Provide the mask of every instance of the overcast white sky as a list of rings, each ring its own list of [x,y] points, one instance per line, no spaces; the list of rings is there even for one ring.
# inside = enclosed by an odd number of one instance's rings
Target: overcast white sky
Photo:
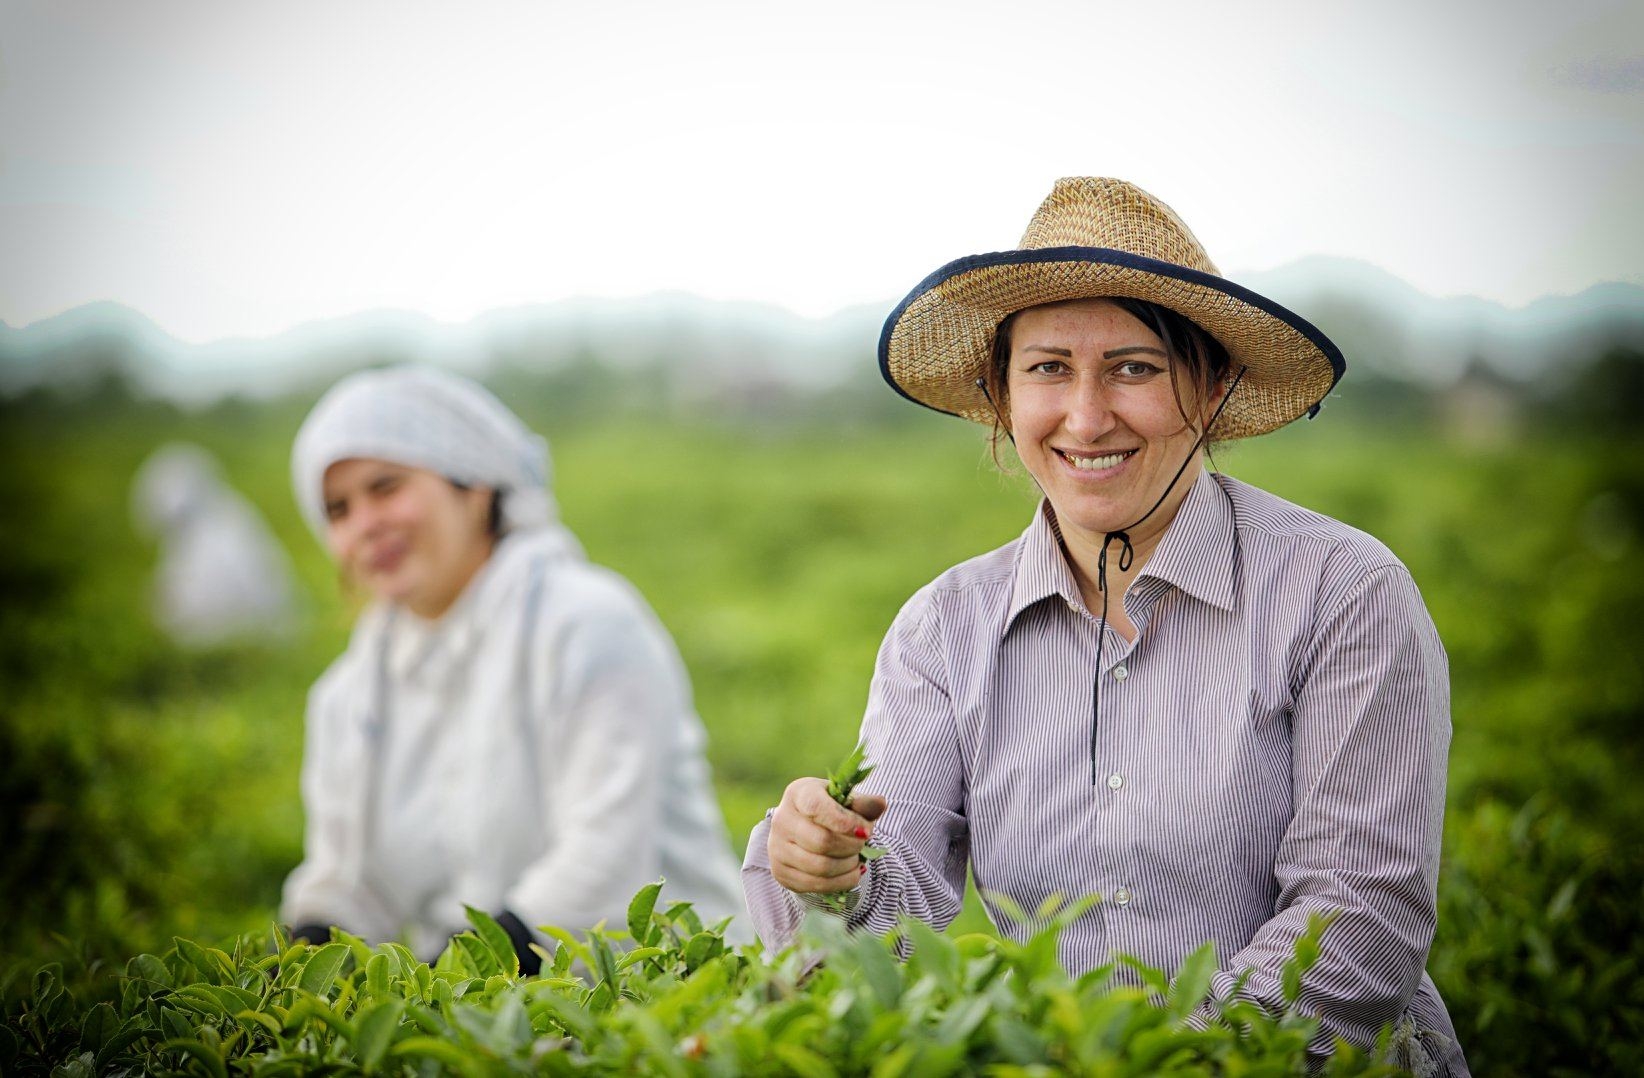
[[[1075,0],[560,2],[329,0],[0,0],[0,319],[18,326],[87,301],[110,299],[135,307],[187,341],[270,334],[302,321],[390,306],[461,321],[490,308],[582,295],[625,296],[666,289],[775,303],[816,316],[856,302],[893,302],[936,265],[964,254],[1010,247],[1057,175],[1108,174],[1132,179],[1174,205],[1230,276],[1318,253],[1367,259],[1434,295],[1475,294],[1512,304],[1606,280],[1644,280],[1644,4],[1624,0],[1370,0],[1257,3]]]

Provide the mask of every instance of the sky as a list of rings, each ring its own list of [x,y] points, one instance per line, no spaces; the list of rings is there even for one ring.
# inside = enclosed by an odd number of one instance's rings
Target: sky
[[[666,291],[771,303],[814,317],[859,303],[890,304],[948,259],[1011,246],[1058,175],[1126,177],[1172,204],[1229,277],[1320,254],[1370,261],[1434,296],[1477,295],[1512,306],[1608,280],[1644,282],[1644,5],[1632,0],[1198,2],[836,0],[824,5],[740,0],[555,2],[371,0],[0,0],[0,320],[17,327],[92,300],[135,307],[183,341],[269,336],[305,322],[387,307],[459,323],[487,310],[579,296],[626,297]]]

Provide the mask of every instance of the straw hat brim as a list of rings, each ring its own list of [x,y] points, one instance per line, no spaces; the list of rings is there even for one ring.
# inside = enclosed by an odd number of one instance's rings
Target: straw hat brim
[[[1216,275],[1123,251],[1099,247],[1066,246],[996,252],[956,259],[929,275],[890,313],[880,337],[879,360],[882,375],[902,396],[934,410],[991,425],[995,414],[975,382],[984,377],[997,327],[1011,313],[1030,307],[1080,298],[1127,297],[1153,302],[1186,316],[1216,338],[1230,352],[1233,374],[1242,366],[1248,370],[1210,435],[1220,441],[1267,433],[1305,414],[1312,415],[1346,369],[1340,350],[1313,324],[1271,300]]]

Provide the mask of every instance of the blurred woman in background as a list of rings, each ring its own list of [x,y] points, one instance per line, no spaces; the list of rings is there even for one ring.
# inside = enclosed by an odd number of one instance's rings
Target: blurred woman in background
[[[465,927],[465,904],[489,912],[508,929],[528,973],[535,970],[529,925],[584,931],[602,920],[621,926],[629,900],[646,883],[665,876],[669,897],[691,900],[707,922],[742,909],[725,828],[711,790],[703,729],[693,709],[687,677],[671,639],[635,590],[616,574],[587,562],[577,541],[558,521],[548,489],[547,446],[483,386],[440,370],[410,367],[363,372],[342,380],[314,407],[297,436],[291,461],[297,501],[347,581],[370,596],[346,651],[312,688],[301,782],[307,823],[304,858],[285,885],[281,916],[304,938],[323,938],[331,924],[372,940],[405,938],[420,956],[434,957],[451,933]]]
[[[137,531],[154,539],[160,548],[152,595],[154,620],[177,644],[197,648],[284,637],[293,627],[296,605],[289,559],[256,509],[228,484],[216,459],[202,447],[175,441],[159,448],[139,467],[132,484],[132,512]]]
[[[1333,916],[1298,1004],[1322,1020],[1314,1051],[1328,1054],[1337,1035],[1365,1049],[1391,1024],[1397,1058],[1420,1073],[1467,1073],[1446,1008],[1423,969],[1433,934],[1450,721],[1446,656],[1409,572],[1372,537],[1203,467],[1205,444],[1267,433],[1315,409],[1344,369],[1339,350],[1304,319],[1222,278],[1190,231],[1166,205],[1122,180],[1061,180],[1033,218],[1019,249],[959,259],[929,276],[890,316],[881,339],[880,364],[890,385],[915,402],[985,424],[1010,441],[1044,497],[1021,538],[946,572],[906,603],[880,649],[861,733],[874,771],[848,810],[832,802],[821,779],[798,779],[750,840],[743,878],[756,928],[769,946],[784,944],[818,896],[842,893],[849,924],[882,933],[908,915],[945,927],[960,911],[968,866],[999,928],[1021,939],[1036,928],[1001,915],[994,894],[1032,912],[1051,896],[1102,896],[1060,936],[1062,960],[1079,973],[1126,954],[1172,972],[1207,939],[1223,960],[1212,990],[1283,1010],[1283,968],[1313,915]],[[858,855],[870,835],[884,855],[868,863]]]

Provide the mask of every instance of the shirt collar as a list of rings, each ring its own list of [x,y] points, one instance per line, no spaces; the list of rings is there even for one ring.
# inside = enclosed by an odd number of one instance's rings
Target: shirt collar
[[[1234,522],[1228,498],[1211,472],[1201,472],[1137,580],[1157,579],[1224,610],[1232,610],[1234,601]],[[1003,626],[1006,631],[1022,611],[1047,597],[1059,596],[1076,609],[1084,609],[1083,600],[1066,559],[1053,508],[1043,499],[1022,537],[1015,570],[1010,606]]]
[[[1235,524],[1230,500],[1213,473],[1206,470],[1201,472],[1138,578],[1158,579],[1222,610],[1232,611],[1235,600]]]
[[[388,659],[390,672],[398,678],[442,679],[452,667],[467,657],[492,621],[508,591],[513,575],[510,564],[527,544],[511,541],[506,534],[448,610],[436,620],[421,619],[404,609],[395,610],[391,625]]]
[[[1003,626],[1006,631],[1021,612],[1045,598],[1059,596],[1077,609],[1083,609],[1083,600],[1063,552],[1061,538],[1053,509],[1047,499],[1042,499],[1030,523],[1021,538],[1016,563],[1010,607]]]

